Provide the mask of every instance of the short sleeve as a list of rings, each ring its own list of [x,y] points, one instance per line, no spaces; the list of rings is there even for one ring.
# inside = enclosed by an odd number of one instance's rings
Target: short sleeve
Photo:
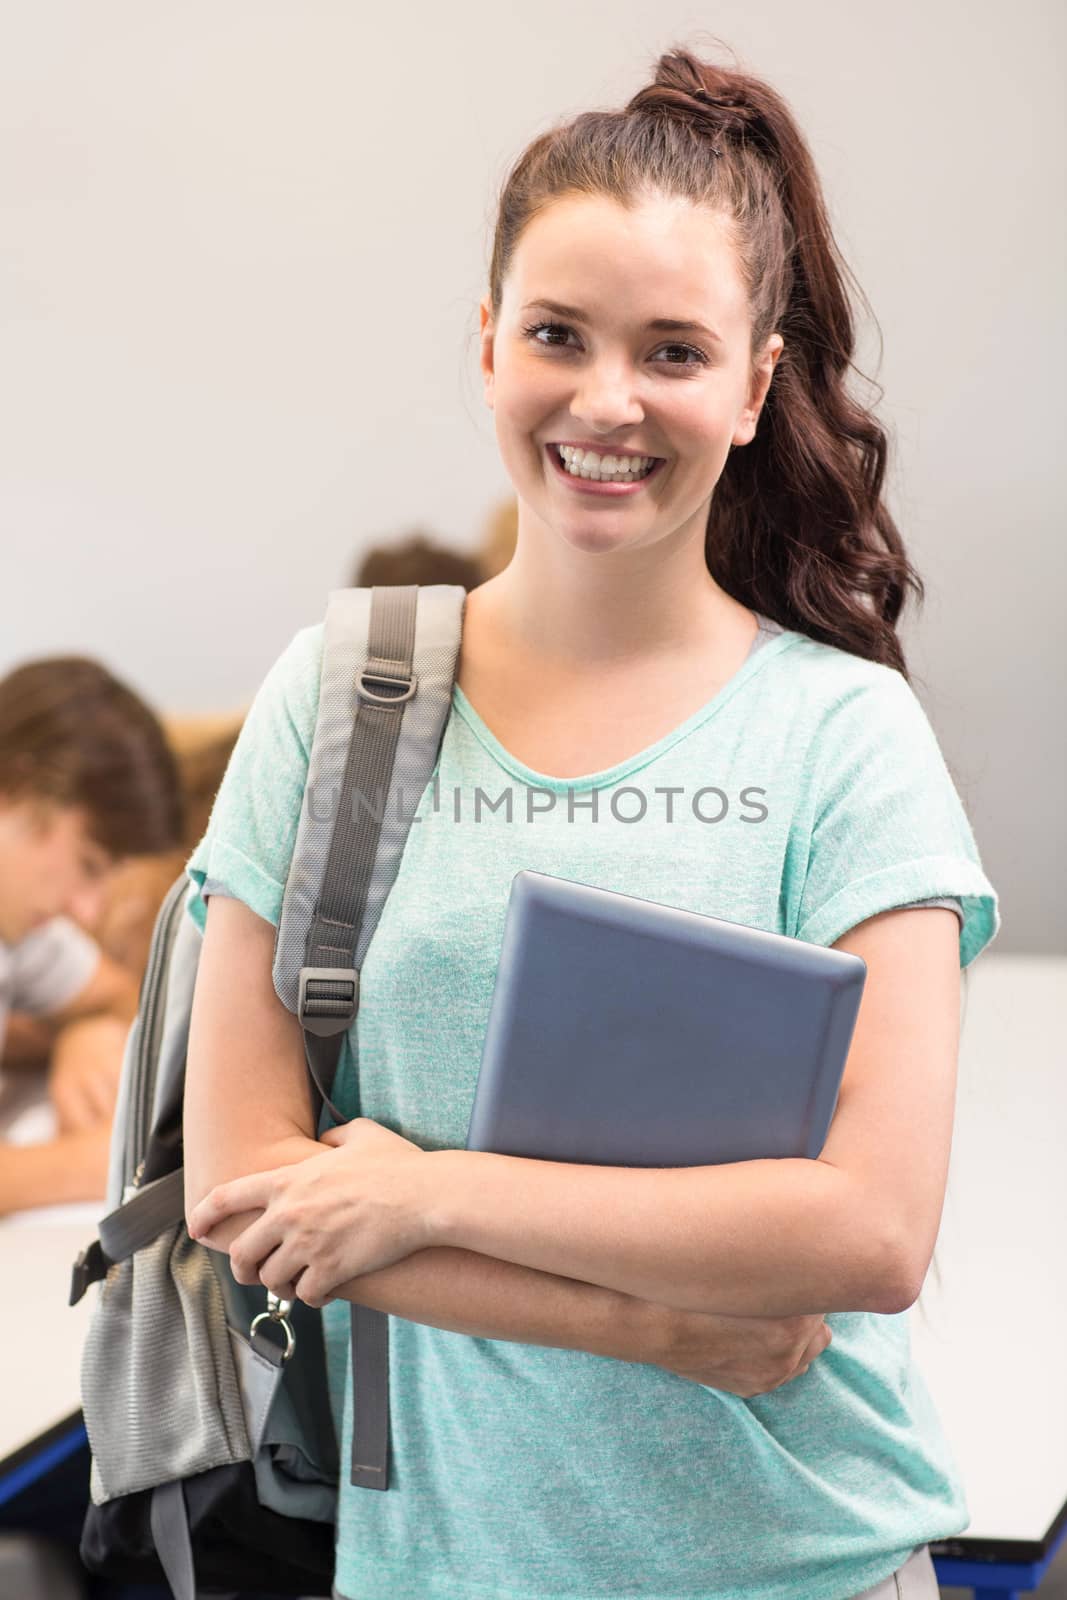
[[[215,799],[204,835],[184,868],[191,884],[186,907],[202,931],[206,922],[206,888],[241,900],[266,921],[278,926],[301,811],[318,706],[324,625],[319,623],[298,632],[267,673],[246,716]]]
[[[61,1010],[81,992],[92,978],[101,960],[101,950],[94,940],[75,923],[59,915],[11,948],[11,1007],[33,1015],[45,1016]]]
[[[811,829],[797,924],[797,938],[829,947],[850,929],[876,913],[935,898],[956,898],[960,904],[960,965],[965,969],[1000,930],[998,898],[981,865],[971,827],[928,718],[910,685],[899,673],[886,667],[864,680],[826,711],[810,756],[815,773]]]

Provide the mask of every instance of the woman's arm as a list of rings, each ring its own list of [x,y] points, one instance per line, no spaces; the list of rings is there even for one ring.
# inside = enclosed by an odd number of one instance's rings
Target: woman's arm
[[[336,1296],[426,1325],[477,1337],[576,1350],[632,1362],[662,1363],[669,1360],[682,1318],[673,1310],[609,1290],[460,1249],[434,1248],[418,1252],[387,1268],[339,1285]]]
[[[186,1214],[212,1186],[267,1163],[279,1166],[319,1152],[299,1023],[278,998],[272,983],[274,928],[237,899],[213,895],[207,902],[207,914],[191,1009],[183,1108],[183,1133]]]
[[[183,1116],[187,1215],[215,1185],[244,1174],[301,1161],[327,1148],[315,1139],[301,1029],[275,993],[271,975],[275,929],[236,898],[210,897],[191,1015]],[[483,1337],[582,1350],[632,1361],[657,1361],[668,1355],[677,1318],[670,1310],[611,1290],[456,1248],[430,1248],[341,1286],[337,1295],[420,1323]],[[258,1210],[230,1216],[212,1236],[222,1248],[262,1213]]]
[[[458,1246],[683,1309],[753,1316],[857,1310],[891,1313],[907,1309],[921,1289],[940,1225],[952,1132],[959,1025],[959,946],[956,914],[944,908],[887,911],[860,924],[834,945],[864,957],[868,976],[834,1119],[819,1159],[753,1161],[698,1168],[640,1170],[551,1162],[465,1151],[434,1152],[429,1158],[443,1169],[433,1191],[441,1198],[431,1232],[434,1243]]]

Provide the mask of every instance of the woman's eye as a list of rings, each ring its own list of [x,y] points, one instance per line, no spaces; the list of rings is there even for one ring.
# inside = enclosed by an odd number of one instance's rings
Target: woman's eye
[[[543,348],[570,349],[565,340],[574,331],[566,325],[544,322],[528,325],[523,329],[524,337]],[[662,347],[656,354],[660,355],[670,352],[679,352],[694,359],[688,360],[670,360],[660,364],[681,367],[690,367],[708,364],[708,358],[703,351],[694,346],[676,343]],[[538,336],[543,333],[563,335],[563,340],[552,339],[544,340]]]
[[[666,363],[670,365],[681,365],[706,364],[707,358],[703,353],[695,347],[683,344],[677,344],[664,347],[664,351],[677,351],[696,358],[695,362],[683,361]]]
[[[537,335],[544,331],[568,334],[571,330],[560,324],[542,322],[524,328],[524,335],[534,343],[545,344],[546,342],[539,339]]]

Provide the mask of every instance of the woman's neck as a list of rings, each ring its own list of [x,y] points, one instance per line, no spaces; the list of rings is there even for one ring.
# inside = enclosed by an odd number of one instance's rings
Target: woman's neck
[[[623,561],[572,550],[554,551],[555,560],[530,559],[520,543],[507,569],[472,592],[467,601],[482,627],[490,628],[503,646],[560,671],[595,666],[625,670],[626,666],[721,647],[730,648],[755,630],[754,614],[723,591],[713,580],[701,552],[664,552],[662,548],[627,553],[635,559]]]

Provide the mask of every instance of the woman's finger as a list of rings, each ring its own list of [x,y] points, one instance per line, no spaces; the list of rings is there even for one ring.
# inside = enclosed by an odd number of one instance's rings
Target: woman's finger
[[[274,1172],[262,1172],[242,1177],[217,1186],[210,1191],[194,1208],[188,1219],[188,1231],[193,1238],[201,1240],[223,1220],[229,1216],[253,1209],[266,1208],[271,1196],[274,1178]]]
[[[336,1148],[340,1148],[356,1140],[366,1143],[374,1139],[375,1134],[388,1133],[368,1118],[358,1117],[344,1123],[339,1124],[325,1131],[321,1137],[322,1141]]]
[[[291,1300],[298,1297],[297,1284],[308,1269],[307,1252],[299,1250],[290,1243],[284,1241],[270,1255],[267,1259],[260,1262],[257,1280],[281,1299]]]
[[[238,1282],[244,1284],[254,1284],[261,1281],[260,1270],[263,1263],[275,1253],[283,1241],[283,1230],[269,1209],[232,1239],[228,1247],[232,1272]]]

